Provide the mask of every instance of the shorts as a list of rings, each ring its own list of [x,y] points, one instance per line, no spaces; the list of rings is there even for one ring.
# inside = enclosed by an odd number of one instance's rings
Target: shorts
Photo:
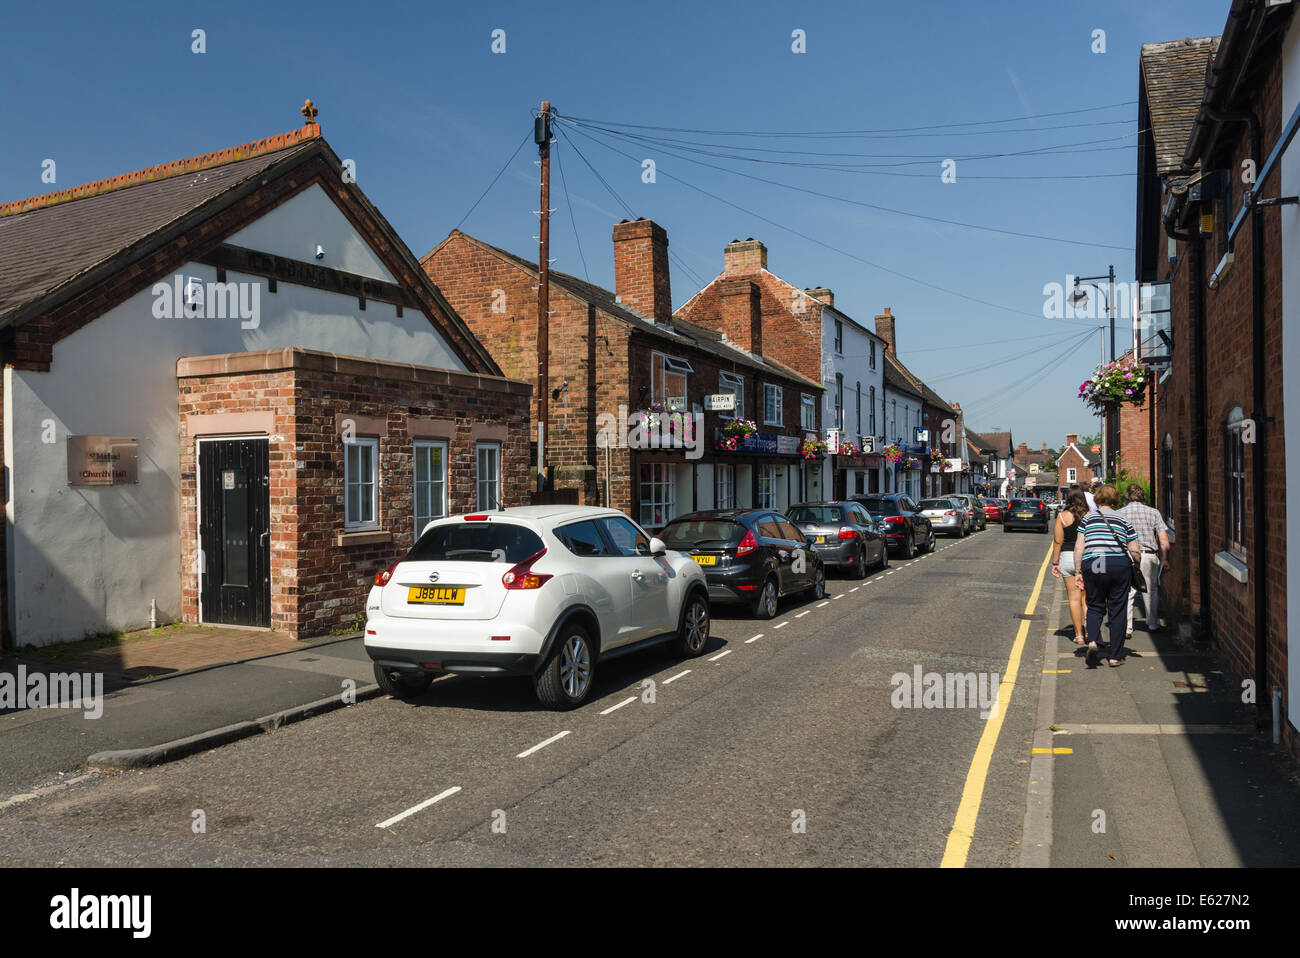
[[[1062,552],[1059,558],[1059,570],[1063,576],[1072,576],[1076,574],[1074,566],[1074,556],[1073,552]]]

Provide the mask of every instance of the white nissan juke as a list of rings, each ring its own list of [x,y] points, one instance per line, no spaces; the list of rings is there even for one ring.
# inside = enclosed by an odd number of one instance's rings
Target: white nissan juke
[[[552,709],[578,707],[590,695],[596,663],[655,644],[668,643],[676,654],[691,658],[704,652],[709,637],[710,611],[705,576],[692,558],[667,549],[616,509],[556,505],[519,507],[431,521],[408,554],[377,575],[368,597],[364,643],[382,691],[401,698],[424,692],[437,674],[531,675],[539,701]]]

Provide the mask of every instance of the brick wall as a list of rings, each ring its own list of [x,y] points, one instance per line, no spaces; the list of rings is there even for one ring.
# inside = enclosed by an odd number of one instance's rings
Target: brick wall
[[[1152,477],[1151,446],[1151,396],[1153,385],[1141,406],[1122,405],[1117,413],[1119,439],[1118,448],[1120,469],[1149,481]]]
[[[414,540],[413,445],[415,438],[448,439],[448,509],[450,515],[477,509],[475,445],[479,440],[501,442],[502,493],[505,506],[527,504],[527,386],[506,379],[349,358],[301,350],[272,351],[182,360],[178,376],[181,437],[182,614],[187,622],[198,619],[198,577],[193,560],[197,550],[195,434],[190,433],[189,417],[223,413],[268,413],[275,423],[270,437],[271,573],[272,627],[300,638],[352,627],[360,616],[374,575],[405,553]],[[378,436],[380,476],[379,526],[382,533],[347,536],[344,529],[344,449],[340,421],[352,418],[358,437]]]
[[[1254,251],[1249,218],[1235,243],[1233,267],[1213,291],[1207,281],[1222,256],[1227,224],[1241,207],[1243,185],[1236,173],[1250,153],[1245,124],[1227,128],[1235,139],[1213,165],[1233,171],[1231,209],[1215,208],[1215,236],[1206,238],[1199,276],[1194,275],[1190,243],[1180,242],[1178,262],[1170,269],[1174,357],[1171,376],[1157,404],[1162,419],[1156,434],[1162,440],[1166,431],[1173,437],[1176,545],[1173,566],[1166,579],[1176,616],[1193,619],[1198,631],[1220,653],[1224,667],[1236,681],[1255,676],[1255,636],[1261,625],[1267,632],[1267,688],[1256,690],[1259,701],[1266,701],[1271,688],[1286,688],[1286,573],[1287,553],[1283,520],[1289,491],[1286,483],[1282,383],[1281,241],[1278,209],[1259,209],[1264,224],[1265,408],[1270,420],[1256,423],[1258,443],[1245,446],[1245,560],[1249,569],[1249,582],[1242,584],[1213,563],[1213,556],[1227,548],[1225,521],[1224,424],[1233,407],[1240,407],[1247,418],[1254,415],[1252,337],[1252,272]],[[1206,490],[1197,489],[1194,332],[1191,313],[1194,284],[1199,284],[1206,301],[1206,413],[1205,432]],[[1262,121],[1262,149],[1266,155],[1281,131],[1281,64],[1275,60],[1247,105]],[[1200,581],[1196,514],[1186,509],[1189,491],[1194,504],[1205,501],[1208,530],[1209,580]],[[1255,567],[1254,513],[1260,506],[1269,512],[1265,568]],[[1267,450],[1266,503],[1255,502],[1253,479],[1259,450]],[[1256,624],[1254,614],[1255,589],[1268,590],[1269,622]],[[1255,186],[1262,197],[1279,194],[1277,171]],[[1283,731],[1292,750],[1297,749],[1294,730],[1288,726]],[[1208,603],[1208,621],[1197,616],[1204,598]]]

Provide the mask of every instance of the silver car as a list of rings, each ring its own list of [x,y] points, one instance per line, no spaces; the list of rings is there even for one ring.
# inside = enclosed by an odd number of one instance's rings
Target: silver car
[[[920,500],[918,507],[920,514],[929,519],[936,534],[946,534],[955,538],[967,536],[969,529],[969,517],[967,512],[956,499],[945,497]]]
[[[968,516],[968,528],[971,532],[984,530],[987,526],[987,518],[984,508],[975,496],[967,493],[958,493],[950,496],[966,509]]]

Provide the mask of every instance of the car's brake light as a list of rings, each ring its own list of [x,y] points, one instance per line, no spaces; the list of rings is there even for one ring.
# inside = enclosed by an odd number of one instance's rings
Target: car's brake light
[[[842,540],[852,539],[856,538],[856,534],[855,530],[848,526],[842,526],[838,532],[838,538]]]
[[[393,563],[386,569],[376,574],[374,581],[374,586],[386,586],[391,579],[394,573],[396,568],[402,560],[399,559]]]
[[[906,521],[905,517],[901,516],[889,516],[885,517],[885,521],[891,524],[904,524]]]
[[[533,555],[514,566],[502,576],[502,583],[507,590],[529,590],[539,588],[553,576],[549,574],[539,574],[531,572],[531,565],[547,553],[544,548]]]
[[[485,515],[469,515],[464,517],[465,521],[487,521],[489,516]]]
[[[743,556],[755,551],[757,547],[757,542],[752,530],[747,530],[737,547],[736,556]]]
[[[944,513],[945,516],[955,516],[956,512],[952,510],[946,510]]]

